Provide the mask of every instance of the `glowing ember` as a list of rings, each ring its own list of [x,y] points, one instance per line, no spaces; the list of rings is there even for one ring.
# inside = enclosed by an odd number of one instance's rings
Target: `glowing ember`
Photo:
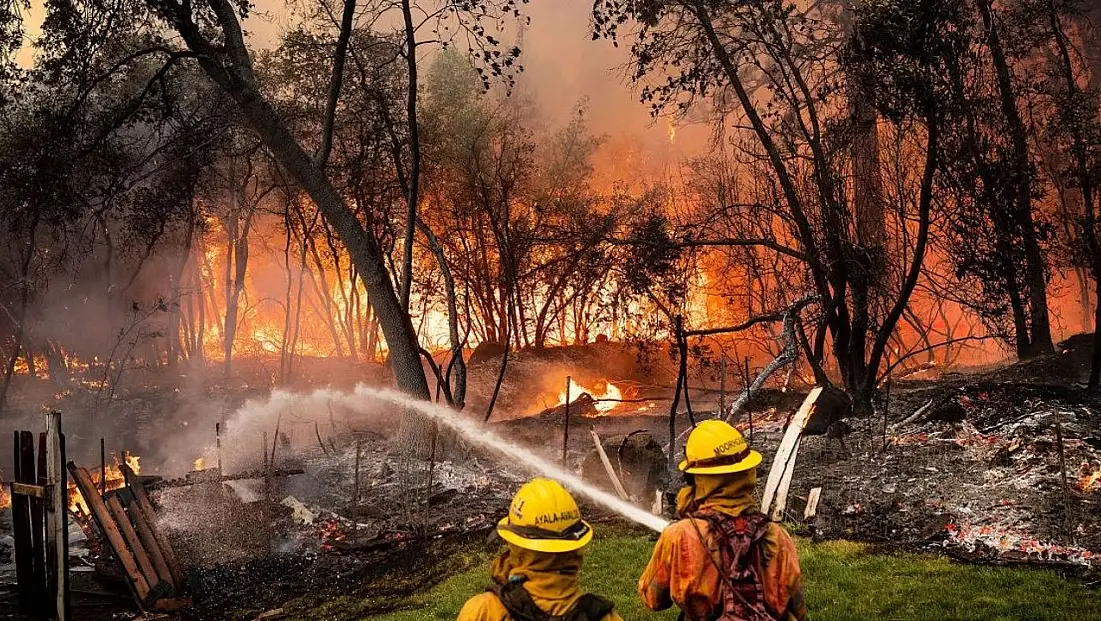
[[[598,382],[596,386],[604,385],[602,390],[587,388],[575,382],[570,386],[570,404],[575,403],[582,394],[588,394],[597,402],[593,405],[598,412],[608,412],[614,409],[620,405],[618,401],[623,399],[622,391],[614,385],[608,382]],[[557,407],[566,404],[566,393],[564,388],[559,394],[558,398]]]
[[[1095,487],[1101,488],[1101,466],[1090,472],[1088,472],[1081,477],[1078,483],[1078,488],[1084,492],[1088,492]]]
[[[204,458],[200,457],[194,460],[192,470],[197,472],[205,469],[205,462]]]

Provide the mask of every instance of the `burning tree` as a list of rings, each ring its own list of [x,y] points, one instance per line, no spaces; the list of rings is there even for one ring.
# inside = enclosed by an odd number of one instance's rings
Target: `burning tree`
[[[769,0],[739,3],[673,2],[603,0],[594,4],[594,34],[616,40],[625,24],[633,25],[633,80],[643,84],[642,97],[656,112],[684,113],[709,101],[719,114],[734,114],[748,124],[747,141],[742,147],[758,175],[747,202],[719,205],[720,214],[736,225],[711,238],[685,240],[685,245],[729,246],[780,255],[794,262],[822,301],[822,320],[809,354],[820,359],[827,330],[841,378],[862,411],[868,411],[886,349],[921,274],[928,241],[941,120],[935,101],[943,86],[936,80],[949,55],[959,51],[948,24],[937,17],[928,30],[910,32],[896,24],[872,48],[859,42],[875,30],[866,26],[870,13],[857,15],[850,70],[861,74],[855,85],[874,101],[901,135],[915,136],[914,123],[924,124],[923,145],[900,139],[909,154],[923,162],[918,172],[904,171],[899,184],[917,184],[916,192],[899,201],[892,255],[900,277],[895,281],[877,276],[885,271],[887,256],[859,238],[853,199],[847,192],[844,155],[853,120],[829,98],[838,86],[837,68],[845,50],[840,24],[828,11]],[[766,222],[763,229],[740,224]]]

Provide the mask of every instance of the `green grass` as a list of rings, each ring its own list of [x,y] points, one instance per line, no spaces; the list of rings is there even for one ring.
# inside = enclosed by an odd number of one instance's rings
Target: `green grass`
[[[1042,620],[1062,620],[1087,621],[1101,618],[1101,593],[1064,579],[1050,571],[961,565],[942,557],[908,554],[872,554],[863,545],[846,542],[812,543],[802,539],[798,541],[810,616],[815,621],[867,619],[896,621],[913,620],[1025,621]],[[592,547],[581,575],[584,588],[616,600],[620,614],[627,620],[648,619],[673,621],[677,615],[672,611],[656,614],[642,609],[635,594],[636,581],[654,545],[647,535],[604,527]],[[402,603],[406,609],[384,615],[340,617],[379,621],[422,621],[454,619],[465,599],[483,591],[488,582],[489,553],[479,553],[475,559],[465,555],[462,565],[473,568],[457,573],[428,591]]]

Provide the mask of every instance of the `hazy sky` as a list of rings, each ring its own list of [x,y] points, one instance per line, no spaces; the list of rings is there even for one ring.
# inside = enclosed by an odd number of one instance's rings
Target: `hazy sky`
[[[590,121],[595,133],[608,135],[610,139],[629,142],[644,150],[650,157],[668,162],[684,158],[689,144],[700,144],[707,132],[702,128],[678,128],[676,144],[670,144],[669,122],[663,119],[652,121],[646,108],[625,81],[623,66],[627,59],[626,51],[604,40],[593,41],[589,27],[591,0],[532,0],[523,8],[532,21],[526,32],[522,59],[525,71],[521,78],[523,87],[531,94],[552,123],[563,123],[583,99],[587,100]],[[294,19],[287,9],[285,0],[256,0],[256,14],[244,22],[255,48],[270,46]],[[29,39],[37,35],[43,9],[42,0],[34,0],[26,28]],[[20,59],[25,63],[31,62],[30,49],[25,49]]]

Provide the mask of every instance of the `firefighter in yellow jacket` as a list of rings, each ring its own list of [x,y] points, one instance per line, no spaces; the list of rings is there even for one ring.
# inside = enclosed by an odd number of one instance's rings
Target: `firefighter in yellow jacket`
[[[739,430],[724,422],[712,419],[699,424],[690,435],[680,467],[688,484],[678,492],[677,509],[681,519],[664,530],[637,587],[643,603],[652,610],[664,610],[676,603],[687,621],[802,621],[806,616],[799,562],[793,540],[780,525],[771,522],[758,509],[754,498],[756,471],[762,455],[750,448]]]
[[[458,621],[622,621],[611,602],[599,596],[584,594],[579,587],[579,574],[583,560],[583,550],[594,537],[591,525],[582,520],[577,504],[569,493],[556,481],[538,478],[522,486],[513,499],[507,516],[498,523],[497,532],[509,547],[492,563],[491,574],[494,584],[489,591],[468,600],[458,615]]]

